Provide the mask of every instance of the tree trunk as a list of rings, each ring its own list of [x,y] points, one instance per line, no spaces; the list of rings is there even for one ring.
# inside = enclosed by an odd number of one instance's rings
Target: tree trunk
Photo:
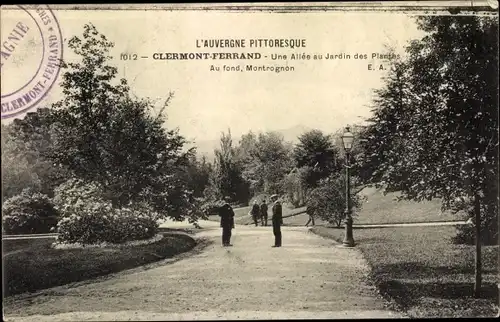
[[[477,192],[474,197],[474,211],[475,215],[476,237],[476,241],[475,264],[475,275],[474,294],[475,298],[479,298],[481,293],[482,266],[481,257],[481,215],[480,200]]]

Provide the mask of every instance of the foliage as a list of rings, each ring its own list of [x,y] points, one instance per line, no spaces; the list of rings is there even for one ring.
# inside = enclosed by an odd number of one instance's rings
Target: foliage
[[[349,126],[349,130],[353,135],[354,139],[351,148],[349,152],[350,164],[351,170],[350,171],[352,175],[357,176],[361,183],[362,181],[363,171],[366,166],[365,161],[365,151],[363,145],[365,139],[364,131],[365,133],[366,129],[364,125],[354,124]],[[342,137],[346,129],[340,129],[332,135],[335,146],[340,147],[338,151],[338,164],[344,164],[345,160],[346,152],[343,145]]]
[[[163,215],[176,219],[196,217],[197,213],[193,204],[193,196],[182,175],[190,152],[181,152],[186,140],[175,130],[166,130],[163,125],[164,121],[164,111],[173,96],[169,95],[159,113],[153,115],[154,105],[150,100],[133,98],[125,79],[121,79],[119,83],[114,83],[118,69],[107,64],[110,58],[109,53],[114,44],[100,34],[93,25],[85,25],[82,39],[74,37],[69,40],[68,47],[81,57],[81,62],[62,62],[62,68],[67,69],[62,76],[62,84],[64,99],[53,105],[53,128],[55,135],[50,159],[67,167],[79,178],[99,183],[102,187],[105,195],[112,203],[113,207],[121,207],[138,202],[146,202]]]
[[[260,133],[256,135],[252,132],[242,136],[240,144],[236,149],[236,154],[243,166],[243,175],[246,180],[250,182],[252,190],[255,194],[261,192],[273,194],[276,193],[282,193],[284,189],[284,181],[287,174],[292,168],[291,154],[292,148],[290,143],[284,141],[283,136],[279,133],[270,131],[265,133]]]
[[[319,181],[340,170],[340,163],[338,159],[339,152],[337,147],[333,144],[331,136],[323,134],[320,130],[312,130],[303,134],[299,138],[299,142],[295,147],[293,151],[293,157],[298,168],[307,166],[308,172],[306,176],[306,184],[308,188],[312,188],[316,187]]]
[[[103,197],[103,189],[99,184],[86,182],[80,179],[71,179],[57,187],[55,193],[54,202],[61,215],[57,230],[58,234],[58,241],[62,243],[79,243],[83,245],[94,244],[105,242],[118,244],[124,242],[151,238],[157,233],[159,216],[150,209],[141,205],[131,208],[114,208],[111,203]]]
[[[69,174],[66,168],[52,162],[47,156],[47,152],[52,142],[51,135],[49,113],[46,108],[41,108],[34,112],[27,113],[24,119],[16,119],[10,124],[6,126],[2,124],[2,194],[3,200],[18,194],[24,189],[27,188],[37,191],[52,197],[54,187],[61,183]]]
[[[284,179],[284,189],[287,201],[291,203],[295,207],[300,207],[304,205],[307,193],[306,178],[307,175],[310,171],[308,167],[294,168]]]
[[[480,231],[482,242],[483,244],[492,245],[499,245],[498,232],[499,228],[498,219],[498,213],[494,213],[496,209],[487,209],[493,207],[488,204],[482,204],[481,215]],[[475,230],[476,221],[475,217],[471,217],[472,221],[472,225],[463,225],[457,226],[457,233],[455,237],[454,235],[453,241],[458,244],[466,244],[470,245],[475,244],[476,238],[476,228]],[[468,213],[472,213],[472,210],[469,210]]]
[[[230,202],[238,202],[247,203],[250,198],[250,189],[249,184],[243,177],[241,164],[235,156],[235,150],[233,146],[231,134],[230,130],[226,133],[222,133],[220,139],[220,148],[215,150],[215,158],[214,167],[210,177],[210,185],[205,192],[207,199],[212,200],[222,200],[226,199]]]
[[[203,197],[203,193],[209,184],[210,173],[212,172],[212,165],[207,161],[205,155],[201,159],[197,159],[194,153],[188,158],[188,161],[185,167],[186,179],[188,189],[193,192],[193,196],[197,198]]]
[[[345,182],[345,176],[334,174],[327,178],[320,181],[319,185],[308,193],[306,204],[307,204],[307,212],[312,215],[318,217],[331,224],[335,224],[337,227],[341,227],[342,222],[345,218],[346,201]],[[356,212],[360,210],[362,203],[362,198],[352,189],[350,198],[352,210],[352,217],[355,217]],[[353,183],[355,183],[355,179],[354,178]]]
[[[208,216],[209,215],[218,215],[221,207],[224,206],[225,202],[222,200],[210,200],[202,204],[201,208],[203,212],[204,213]]]
[[[25,188],[21,193],[6,200],[2,206],[2,216],[3,230],[8,234],[46,233],[47,233],[58,223],[58,213],[50,199],[45,195]]]
[[[88,204],[79,202],[65,210],[65,216],[58,222],[58,242],[65,243],[79,243],[83,245],[96,244],[104,242],[118,244],[130,241],[140,240],[152,238],[156,235],[158,227],[158,223],[147,214],[142,213],[134,209],[125,208],[119,209],[112,208],[110,203],[105,201]],[[71,211],[72,215],[68,215]]]
[[[473,16],[428,16],[418,18],[418,27],[428,33],[422,39],[413,41],[407,49],[407,59],[396,61],[386,80],[385,87],[377,91],[373,118],[364,135],[367,141],[364,145],[371,182],[378,182],[390,191],[400,190],[405,198],[418,201],[441,198],[443,210],[466,211],[473,217],[472,203],[476,200],[481,204],[481,214],[485,227],[498,223],[498,23],[498,19]],[[488,238],[498,239],[497,233]]]

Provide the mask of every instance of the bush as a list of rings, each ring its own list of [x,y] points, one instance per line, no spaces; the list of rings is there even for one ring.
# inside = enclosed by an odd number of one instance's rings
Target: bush
[[[337,176],[333,175],[320,181],[318,187],[313,189],[308,195],[306,200],[308,214],[316,216],[329,223],[340,227],[345,217],[345,208],[346,204],[345,191],[345,177],[341,175]],[[352,217],[354,217],[356,213],[361,207],[361,197],[355,193],[353,188],[351,191]]]
[[[71,210],[76,212],[63,217],[58,224],[58,242],[69,243],[79,243],[85,245],[105,242],[117,244],[123,243],[128,241],[148,239],[156,235],[158,228],[158,223],[148,215],[141,214],[137,210],[129,209],[116,209],[112,208],[110,203],[104,202],[97,202],[90,205],[84,205],[80,202]]]
[[[49,233],[51,228],[56,226],[58,221],[58,213],[49,197],[43,194],[25,188],[21,193],[6,200],[2,206],[2,215],[3,229],[5,233],[10,234]]]
[[[98,184],[93,182],[89,183],[84,181],[84,180],[73,178],[66,181],[54,189],[54,202],[57,207],[61,208],[60,211],[64,211],[64,207],[68,207],[75,204],[79,201],[87,203],[97,202],[103,200],[103,191],[102,187]]]
[[[498,230],[499,230],[498,223],[498,213],[491,213],[488,215],[484,215],[481,221],[481,240],[482,244],[487,245],[498,245],[499,241]],[[473,225],[463,225],[457,226],[457,235],[453,237],[452,241],[456,244],[462,244],[471,245],[475,244],[476,238],[475,218],[472,218]]]
[[[157,214],[142,205],[132,208],[113,208],[111,202],[103,198],[100,186],[94,183],[86,183],[80,180],[71,179],[56,189],[55,204],[60,211],[62,217],[58,224],[58,242],[67,243],[79,243],[83,245],[96,244],[105,242],[117,244],[135,240],[149,239],[156,235],[158,229]]]

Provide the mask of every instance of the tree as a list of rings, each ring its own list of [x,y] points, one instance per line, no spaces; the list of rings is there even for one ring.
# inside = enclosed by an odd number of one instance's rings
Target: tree
[[[55,164],[48,158],[48,153],[53,142],[53,134],[51,130],[52,123],[49,109],[45,108],[40,108],[35,112],[27,113],[24,119],[14,119],[12,123],[7,126],[2,125],[2,168],[3,174],[2,178],[3,184],[2,197],[7,198],[20,193],[23,189],[28,188],[46,195],[52,198],[54,188],[65,180],[71,175],[68,169],[59,164]]]
[[[292,168],[292,164],[291,155],[292,147],[290,143],[284,141],[283,137],[280,133],[270,131],[265,133],[259,133],[257,136],[251,132],[243,136],[237,149],[239,155],[244,169],[243,173],[246,180],[250,182],[254,193],[259,192],[263,192],[272,194],[284,192],[284,183],[285,177]]]
[[[112,202],[114,207],[121,207],[133,203],[149,203],[156,211],[175,219],[189,218],[195,220],[196,214],[193,204],[193,197],[186,185],[182,175],[183,168],[186,164],[189,154],[181,151],[186,141],[179,133],[178,129],[166,130],[163,125],[164,111],[174,95],[169,95],[159,113],[153,115],[155,105],[147,99],[137,99],[131,95],[126,80],[115,81],[117,69],[107,64],[110,59],[109,52],[114,45],[98,32],[92,24],[84,26],[83,40],[75,36],[69,40],[68,47],[81,57],[81,62],[62,62],[61,66],[65,71],[62,78],[63,99],[53,105],[54,130],[56,134],[51,155],[53,160],[68,167],[77,177],[102,184],[105,188],[105,194]]]
[[[249,184],[243,178],[241,165],[235,156],[235,150],[233,146],[230,129],[227,134],[221,132],[220,143],[220,148],[215,150],[215,161],[213,170],[210,179],[210,186],[207,190],[207,195],[208,199],[217,200],[228,198],[232,202],[244,203],[248,202],[250,195]]]
[[[263,183],[257,172],[253,156],[255,153],[256,147],[258,143],[257,135],[251,131],[249,133],[242,135],[238,146],[235,147],[235,156],[237,161],[242,167],[242,176],[249,184],[250,189],[253,196],[263,189]]]
[[[188,188],[193,192],[193,196],[197,198],[202,198],[203,194],[209,183],[210,174],[212,170],[212,165],[207,161],[204,155],[201,159],[197,159],[195,153],[188,157],[188,162],[186,166],[186,180],[188,184]]]
[[[489,239],[498,240],[498,60],[498,22],[496,18],[484,17],[426,16],[417,19],[418,27],[428,33],[421,39],[412,41],[407,50],[407,59],[394,65],[383,89],[377,92],[376,110],[366,133],[368,162],[372,181],[381,183],[389,190],[401,190],[404,198],[418,201],[441,197],[443,210],[466,211],[472,218],[476,228],[476,274],[475,295],[479,296],[481,281],[481,243]]]
[[[345,190],[345,175],[334,174],[324,179],[321,180],[316,188],[313,189],[308,195],[306,203],[307,203],[307,210],[309,214],[316,216],[339,228],[345,218],[345,209],[346,205]],[[361,207],[362,198],[355,192],[351,190],[351,204],[354,215]]]
[[[25,156],[18,152],[18,144],[13,140],[12,140],[9,128],[2,124],[2,134],[1,132],[2,146],[1,152],[2,158],[2,203],[9,198],[21,193],[26,187],[34,191],[41,191],[41,183],[37,174],[33,171],[33,167],[29,164]]]
[[[290,171],[286,176],[284,180],[284,189],[287,196],[288,201],[294,205],[294,207],[300,207],[304,205],[306,201],[307,190],[306,183],[307,176],[310,171],[306,166],[301,168],[295,168]]]
[[[327,177],[332,173],[340,171],[340,164],[337,159],[339,154],[338,149],[333,143],[331,135],[326,135],[318,130],[312,130],[303,134],[299,138],[299,142],[295,147],[293,151],[293,157],[297,167],[307,167],[311,170],[307,173],[306,183],[309,188],[315,188],[320,180]]]

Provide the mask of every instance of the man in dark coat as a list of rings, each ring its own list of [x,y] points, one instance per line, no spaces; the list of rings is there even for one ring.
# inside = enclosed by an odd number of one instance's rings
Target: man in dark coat
[[[273,216],[272,217],[273,233],[275,237],[275,243],[273,247],[281,247],[282,242],[281,225],[283,224],[282,215],[282,206],[279,200],[276,200],[276,201],[273,206],[272,209]]]
[[[267,226],[268,220],[268,207],[265,200],[263,200],[261,205],[260,208],[261,220],[262,226]]]
[[[260,217],[260,208],[256,201],[254,201],[251,211],[251,215],[253,219],[255,226],[258,226],[258,221]]]
[[[230,243],[231,236],[232,232],[231,232],[234,227],[234,212],[231,206],[227,203],[225,203],[219,210],[219,215],[221,218],[220,225],[222,228],[222,245],[225,246],[232,246]]]

